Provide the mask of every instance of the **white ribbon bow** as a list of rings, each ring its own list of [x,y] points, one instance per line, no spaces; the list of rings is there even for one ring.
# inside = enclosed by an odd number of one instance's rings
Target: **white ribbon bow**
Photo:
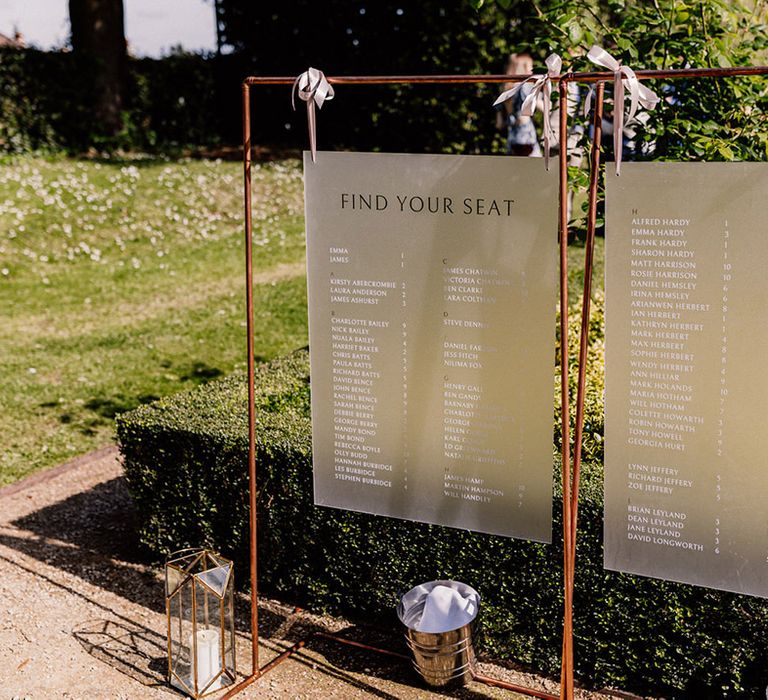
[[[324,102],[333,99],[335,93],[333,88],[326,78],[323,72],[311,67],[306,71],[299,75],[294,82],[291,96],[293,109],[296,110],[295,97],[297,90],[299,98],[307,103],[307,114],[310,146],[312,161],[316,162],[316,128],[315,107],[322,108]]]
[[[633,120],[640,105],[652,111],[661,100],[654,92],[640,82],[632,69],[621,64],[607,52],[599,46],[593,45],[587,56],[593,63],[606,68],[614,73],[614,116],[613,133],[616,168],[616,174],[620,175],[620,167],[622,158],[623,142],[625,88],[630,91],[630,109],[626,119],[627,123]],[[585,111],[589,110],[591,91],[585,106]]]
[[[562,61],[559,55],[552,53],[545,61],[548,71],[546,75],[533,75],[524,81],[501,93],[494,103],[494,107],[513,97],[527,82],[533,80],[533,87],[531,92],[525,99],[521,107],[520,115],[532,117],[535,112],[539,94],[543,95],[542,111],[544,118],[543,137],[546,169],[549,170],[549,159],[551,143],[556,137],[550,122],[552,79],[559,76],[562,65]]]

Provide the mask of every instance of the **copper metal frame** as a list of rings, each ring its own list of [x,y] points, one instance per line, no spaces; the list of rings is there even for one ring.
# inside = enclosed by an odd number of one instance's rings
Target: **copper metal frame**
[[[593,115],[587,219],[587,234],[585,246],[585,264],[579,349],[573,465],[572,473],[567,479],[564,452],[563,483],[564,555],[565,600],[563,645],[561,673],[561,697],[570,700],[574,697],[573,674],[573,628],[572,623],[578,517],[578,506],[584,409],[586,390],[586,369],[589,346],[589,332],[596,223],[601,150],[603,105],[605,83],[613,78],[612,74],[598,73],[574,73],[567,77],[575,82],[596,82],[596,100]],[[641,70],[636,73],[641,78],[658,78],[673,79],[691,77],[696,78],[748,76],[768,76],[768,66],[753,67],[664,70]],[[567,231],[563,203],[565,193],[561,190],[560,208],[561,230]],[[560,128],[560,139],[563,144],[567,130],[561,119]],[[562,356],[567,354],[567,337],[561,341]],[[567,361],[562,372],[567,375]],[[561,150],[561,173],[564,166]],[[561,85],[561,101],[565,93]]]
[[[611,72],[565,73],[552,79],[558,83],[561,105],[566,104],[568,82],[597,83],[597,98],[593,118],[594,132],[591,154],[584,289],[580,338],[573,465],[571,467],[568,338],[567,245],[568,241],[567,202],[568,189],[567,114],[565,108],[560,110],[559,137],[559,190],[560,316],[563,516],[564,606],[563,641],[560,696],[479,675],[474,676],[477,681],[547,700],[574,700],[573,661],[573,601],[580,469],[591,288],[599,172],[600,146],[604,85],[615,77]],[[258,633],[256,444],[254,325],[251,179],[252,155],[251,126],[251,87],[269,85],[293,85],[295,76],[251,77],[242,82],[243,145],[247,325],[248,403],[249,446],[248,455],[249,496],[250,581],[252,673],[220,698],[226,700],[234,696],[303,647],[313,638],[321,638],[397,658],[405,658],[401,654],[325,633],[317,633],[287,649],[263,666],[259,666]],[[531,75],[488,75],[341,76],[328,78],[329,83],[337,85],[430,84],[494,84],[526,81]],[[768,75],[768,66],[755,67],[697,68],[670,70],[637,70],[640,80]]]

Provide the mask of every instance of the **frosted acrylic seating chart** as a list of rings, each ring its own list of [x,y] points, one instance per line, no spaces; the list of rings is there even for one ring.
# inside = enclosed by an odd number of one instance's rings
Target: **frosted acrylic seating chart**
[[[557,172],[547,172],[541,159],[475,156],[413,155],[319,152],[315,164],[305,155],[305,180],[315,502],[322,505],[547,542],[551,540],[553,398],[554,394],[557,248]]]
[[[764,208],[768,199],[768,169],[764,163],[624,163],[620,178],[609,169],[606,178],[606,359],[605,562],[607,568],[758,596],[768,596],[768,371],[768,226]]]

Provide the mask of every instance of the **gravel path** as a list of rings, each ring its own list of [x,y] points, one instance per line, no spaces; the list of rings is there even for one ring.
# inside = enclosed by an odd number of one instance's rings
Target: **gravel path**
[[[43,700],[93,698],[97,700],[171,700],[182,697],[166,686],[165,623],[161,573],[142,564],[136,549],[130,498],[126,490],[116,448],[108,447],[0,489],[0,700]],[[467,700],[513,699],[525,697],[476,683],[447,695],[426,690],[405,663],[317,639],[250,687],[238,697],[288,700],[336,698],[363,698],[423,700],[451,697]],[[330,631],[390,648],[397,648],[398,635],[340,619],[310,615],[266,598],[261,604],[262,664],[312,631]],[[556,693],[557,682],[483,663],[481,672]],[[238,613],[238,658],[243,666],[250,658],[247,603],[241,598]],[[636,698],[630,694],[605,691],[601,693],[579,692],[581,698]]]

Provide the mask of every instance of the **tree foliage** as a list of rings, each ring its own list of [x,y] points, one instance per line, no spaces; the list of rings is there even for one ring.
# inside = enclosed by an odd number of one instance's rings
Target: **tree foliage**
[[[373,2],[330,0],[320,3],[309,0],[291,0],[281,3],[255,3],[244,0],[221,0],[219,14],[224,44],[249,57],[252,74],[295,76],[311,65],[330,75],[442,74],[503,72],[508,48],[526,42],[527,33],[520,24],[522,1],[507,10],[492,5],[475,14],[460,0],[450,3],[433,0],[412,1],[380,0]],[[386,87],[336,86],[336,99],[324,107],[319,119],[319,145],[407,151],[433,151],[489,152],[497,138],[492,103],[498,91],[495,86],[457,86],[451,88],[419,85]],[[254,126],[270,141],[277,136],[302,145],[306,143],[304,114],[293,115],[285,88],[270,91],[261,87],[254,99],[271,107],[260,109]]]
[[[663,69],[760,65],[768,60],[768,11],[765,0],[637,0],[554,0],[531,3],[534,12],[527,24],[542,57],[550,49],[559,52],[569,70],[595,70],[584,56],[592,44],[599,44],[618,59],[634,68]],[[651,86],[665,100],[650,115],[649,121],[641,131],[641,138],[653,144],[652,155],[658,159],[689,160],[768,160],[768,123],[765,112],[768,101],[768,79],[763,76],[725,79],[701,78],[650,81]],[[495,12],[494,5],[508,6],[508,0],[468,0],[480,13]]]
[[[752,65],[768,62],[768,19],[765,0],[457,0],[450,4],[441,0],[364,2],[360,0],[331,0],[322,4],[304,0],[286,0],[278,7],[241,0],[220,0],[219,16],[223,41],[248,60],[252,75],[295,75],[312,65],[332,75],[390,74],[501,73],[510,52],[529,51],[539,72],[548,53],[556,51],[564,58],[564,70],[596,70],[585,55],[593,43],[599,44],[618,59],[636,69]],[[325,107],[319,119],[319,147],[348,147],[367,150],[485,153],[502,151],[504,139],[493,129],[491,104],[500,86],[403,86],[367,88],[340,85],[336,100]],[[665,99],[637,130],[643,157],[674,160],[768,160],[768,131],[765,113],[768,85],[765,77],[722,79],[654,80],[650,86]],[[305,115],[292,112],[285,89],[258,89],[257,140],[305,145]],[[586,159],[580,168],[572,169],[574,187],[586,185]],[[587,146],[588,128],[584,128],[583,146]],[[609,85],[607,115],[612,110]]]

